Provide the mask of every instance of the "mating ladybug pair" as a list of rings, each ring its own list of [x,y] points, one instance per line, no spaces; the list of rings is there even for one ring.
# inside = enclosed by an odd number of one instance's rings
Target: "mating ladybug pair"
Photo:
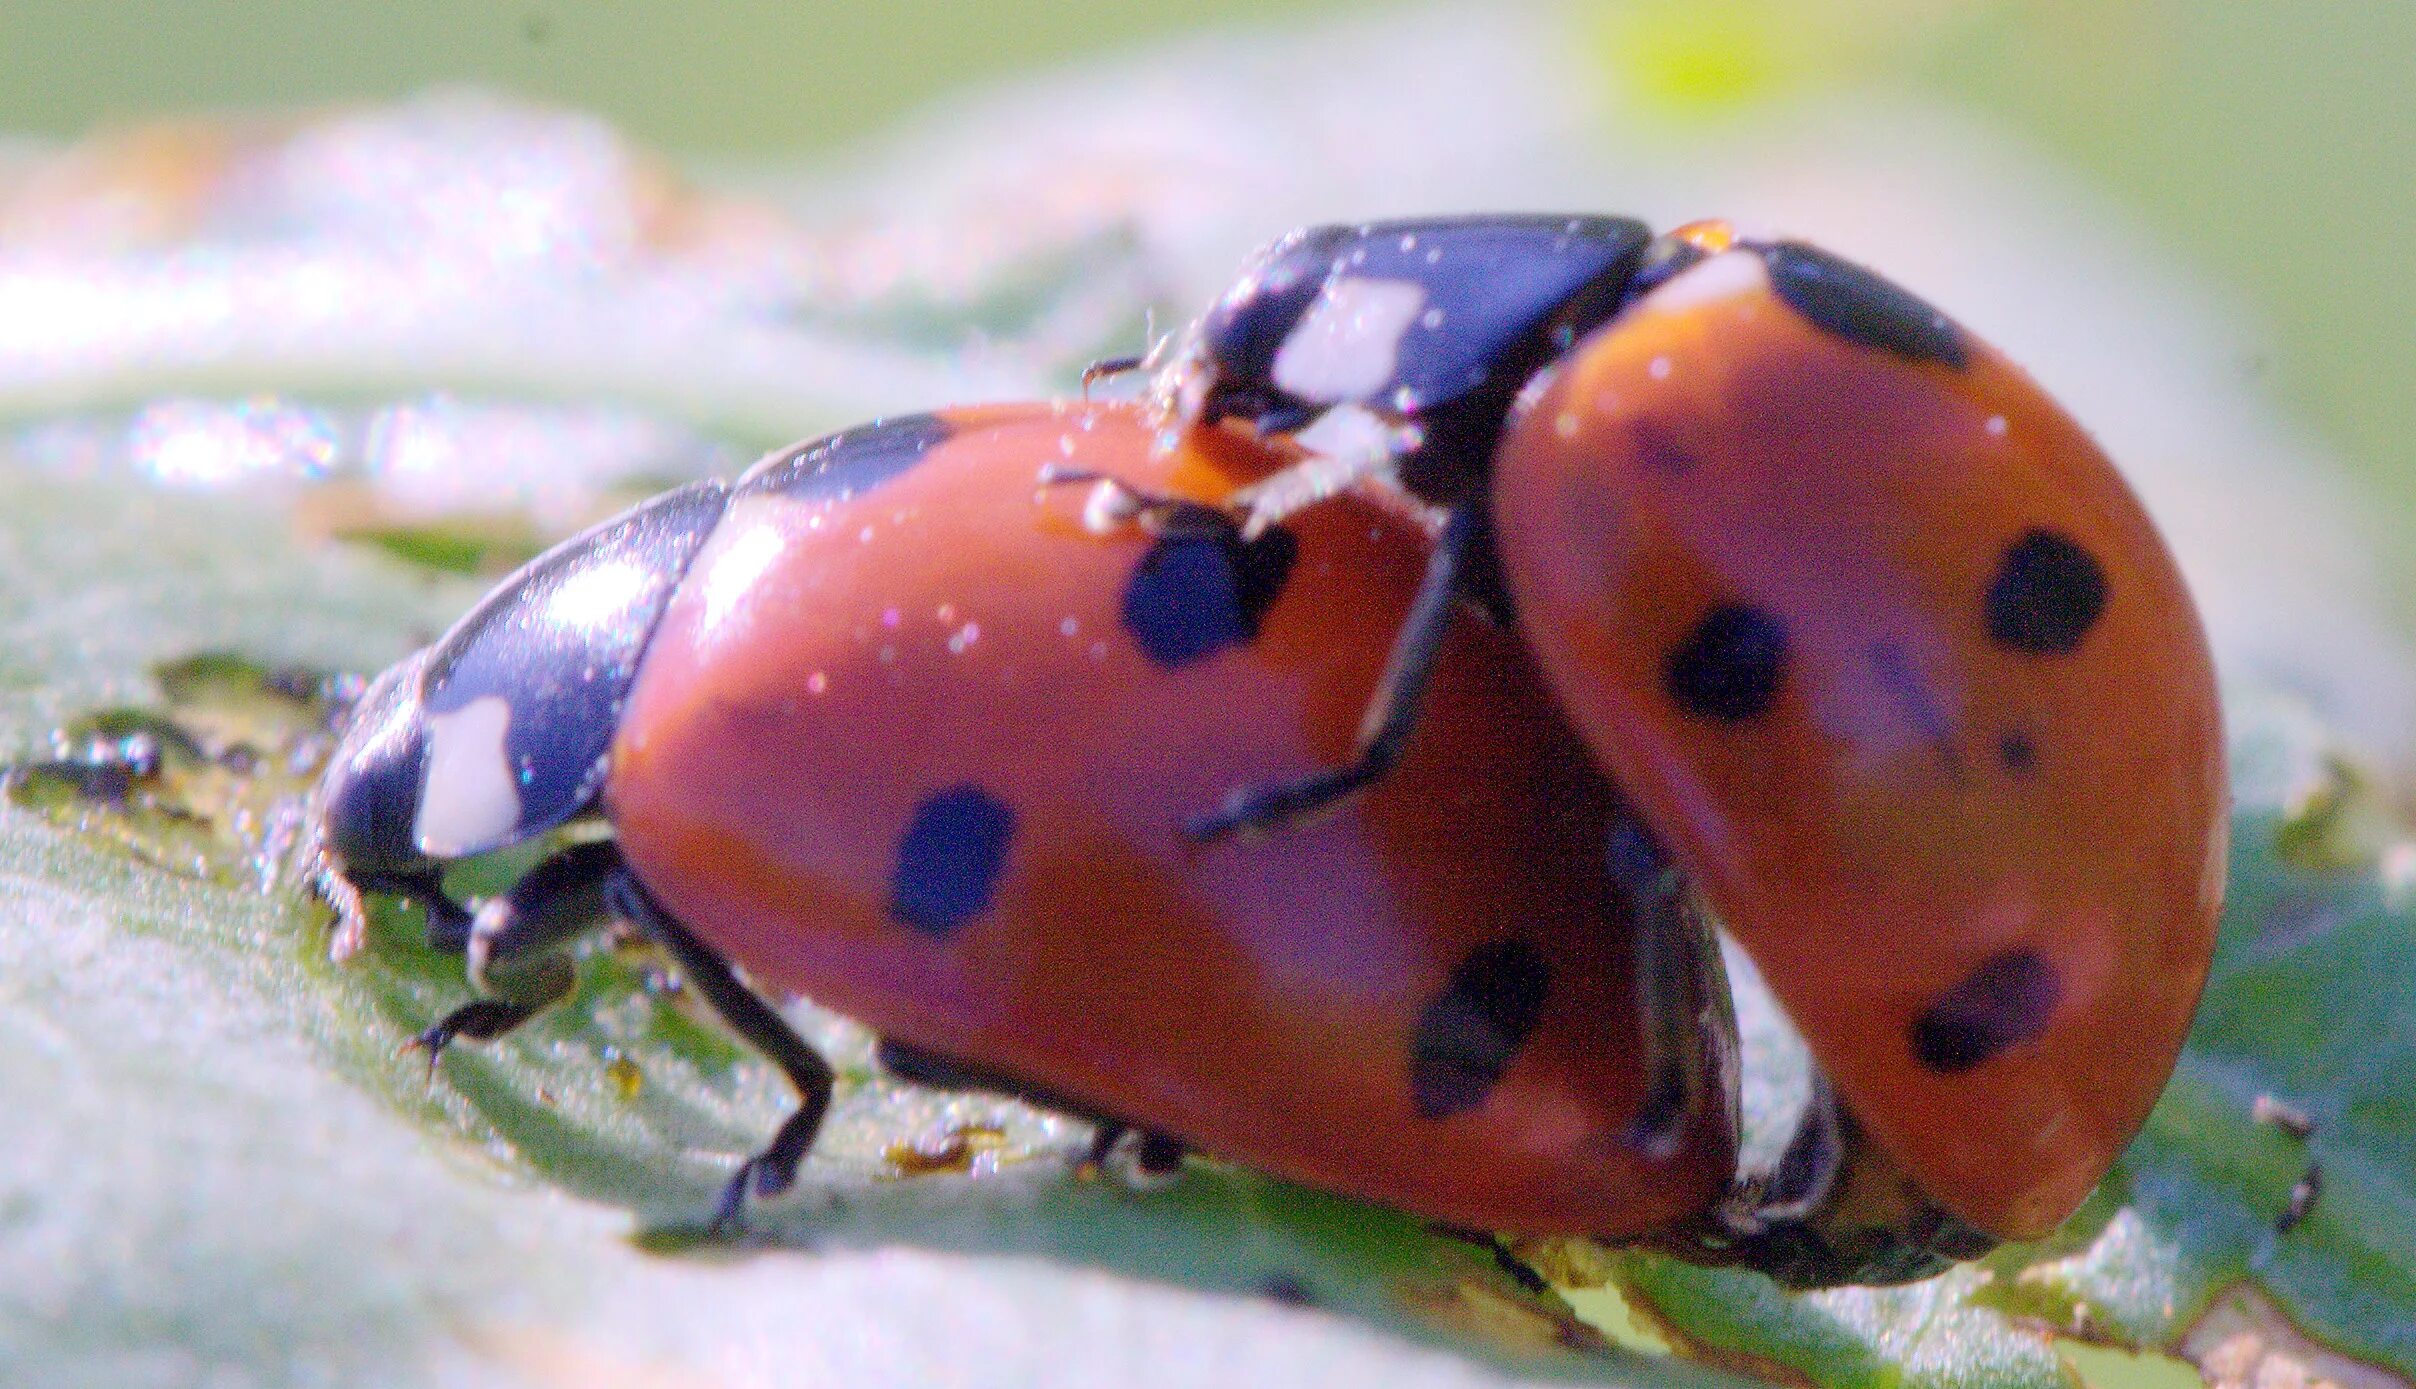
[[[1184,340],[1145,405],[998,405],[883,421],[771,456],[739,480],[672,491],[544,555],[364,695],[319,795],[330,888],[410,896],[483,991],[421,1040],[496,1036],[568,991],[562,944],[605,919],[630,920],[670,951],[721,1015],[795,1082],[800,1108],[725,1190],[720,1219],[789,1185],[830,1097],[832,1071],[737,976],[859,1018],[909,1079],[1012,1091],[1101,1121],[1099,1150],[1137,1130],[1147,1163],[1197,1151],[1467,1228],[1642,1241],[1806,1284],[1904,1279],[2060,1223],[2134,1135],[2168,1075],[2206,973],[2224,874],[2224,777],[2215,686],[2200,624],[2165,546],[2103,455],[2020,371],[1908,293],[1826,253],[1701,222],[1660,237],[1618,218],[1483,217],[1312,229],[1270,246]],[[1738,1176],[1734,1025],[1705,909],[1757,960],[1818,1063],[1812,1100],[1776,1171]],[[593,816],[614,833],[565,848],[473,913],[444,894],[444,865]]]

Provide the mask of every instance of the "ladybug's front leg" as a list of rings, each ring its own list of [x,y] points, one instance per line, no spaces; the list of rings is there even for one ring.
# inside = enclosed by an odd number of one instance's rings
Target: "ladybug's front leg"
[[[1454,604],[1464,593],[1473,564],[1489,543],[1481,504],[1454,508],[1437,543],[1358,732],[1355,757],[1349,763],[1287,783],[1235,790],[1220,808],[1190,821],[1185,830],[1195,841],[1211,842],[1240,833],[1263,833],[1299,824],[1387,775],[1405,751],[1453,614]]]
[[[569,994],[576,980],[573,966],[560,947],[608,921],[610,913],[602,895],[606,881],[621,868],[621,858],[609,840],[574,845],[535,866],[507,891],[466,914],[437,891],[428,899],[431,942],[438,945],[439,904],[462,916],[467,926],[459,932],[471,982],[484,995],[453,1010],[412,1040],[411,1045],[426,1052],[432,1069],[445,1048],[457,1039],[490,1040],[504,1035]]]
[[[780,1126],[769,1143],[740,1167],[723,1189],[710,1224],[715,1233],[734,1231],[741,1223],[748,1200],[775,1197],[792,1186],[798,1166],[812,1146],[832,1097],[834,1074],[830,1064],[738,979],[729,964],[665,910],[633,875],[623,869],[606,885],[606,895],[613,908],[673,956],[687,979],[735,1034],[782,1070],[800,1097],[798,1107]]]
[[[1292,441],[1312,450],[1305,458],[1233,492],[1226,504],[1242,516],[1242,538],[1251,540],[1295,514],[1365,482],[1379,478],[1394,479],[1397,458],[1415,449],[1419,438],[1414,427],[1395,427],[1364,437],[1321,439],[1317,435],[1333,421],[1346,415],[1334,409],[1306,429],[1290,436]],[[1360,410],[1346,418],[1374,423],[1375,417]]]

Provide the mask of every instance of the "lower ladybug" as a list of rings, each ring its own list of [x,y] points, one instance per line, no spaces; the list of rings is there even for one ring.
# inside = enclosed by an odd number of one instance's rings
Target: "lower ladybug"
[[[1132,407],[1020,405],[890,419],[770,456],[737,482],[682,487],[561,545],[506,581],[447,634],[373,682],[319,792],[320,837],[332,890],[406,895],[491,992],[432,1027],[423,1043],[499,1035],[569,990],[569,938],[616,916],[661,942],[719,1014],[795,1083],[798,1110],[725,1188],[716,1223],[789,1186],[822,1121],[834,1074],[752,989],[807,996],[875,1029],[886,1060],[909,1078],[1008,1090],[1147,1136],[1159,1162],[1179,1146],[1460,1227],[1628,1238],[1687,1224],[1723,1196],[1734,1172],[1733,1042],[1708,936],[1546,697],[1513,635],[1461,610],[1424,686],[1431,735],[1411,740],[1386,784],[1297,835],[1202,845],[1182,832],[1185,810],[1234,783],[1295,779],[1345,754],[1425,569],[1427,534],[1403,512],[1352,502],[1247,537],[1211,500],[1269,470],[1266,449],[1210,434],[1164,454]],[[444,894],[446,864],[592,818],[613,832],[560,850],[473,912]],[[1044,465],[1123,479],[1090,499],[1035,483]],[[1103,503],[1150,523],[1103,537],[1084,517]]]
[[[1695,890],[1759,964],[1834,1086],[1775,1182],[1802,1195],[1800,1264],[1882,1275],[1941,1254],[2049,1232],[2080,1204],[2139,1128],[2170,1074],[2209,967],[2224,880],[2226,796],[2220,709],[2206,636],[2176,563],[2132,492],[2087,434],[2014,364],[1912,293],[1818,248],[1699,222],[1659,237],[1627,218],[1485,215],[1312,228],[1273,243],[1186,336],[1152,392],[1170,437],[1187,447],[1226,420],[1315,455],[1230,497],[1248,535],[1365,476],[1386,475],[1448,514],[1426,583],[1351,756],[1305,779],[1247,783],[1194,825],[1201,839],[1277,828],[1387,775],[1419,712],[1420,671],[1446,651],[1449,594],[1480,597],[1524,636],[1555,698]],[[1750,1219],[1736,1223],[1757,1259],[1797,1265]]]

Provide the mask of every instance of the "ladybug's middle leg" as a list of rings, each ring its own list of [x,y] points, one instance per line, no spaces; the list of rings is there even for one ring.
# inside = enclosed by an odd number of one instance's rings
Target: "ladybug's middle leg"
[[[710,1226],[716,1233],[736,1230],[749,1199],[778,1196],[793,1184],[798,1166],[811,1148],[828,1109],[835,1078],[830,1064],[736,976],[730,965],[661,906],[635,877],[624,869],[605,888],[613,907],[674,958],[684,975],[728,1028],[782,1071],[800,1098],[798,1106],[776,1131],[770,1142],[742,1165],[725,1186],[717,1202]]]
[[[449,1013],[413,1039],[411,1045],[427,1052],[431,1068],[448,1045],[459,1038],[490,1040],[506,1034],[569,994],[575,982],[574,968],[560,947],[606,922],[612,914],[604,898],[605,884],[623,866],[618,852],[608,840],[569,846],[524,874],[507,892],[481,903],[475,913],[452,907],[462,917],[459,948],[467,955],[469,978],[483,995]],[[437,906],[429,906],[432,938],[436,935]],[[432,902],[451,903],[437,890]]]
[[[1773,1171],[1744,1176],[1711,1215],[1707,1231],[1680,1240],[1683,1255],[1701,1262],[1746,1264],[1793,1288],[1894,1284],[1926,1278],[1957,1262],[1981,1257],[1997,1242],[1941,1207],[1871,1140],[1850,1110],[1840,1102],[1825,1074],[1814,1068],[1811,1094],[1797,1129]]]

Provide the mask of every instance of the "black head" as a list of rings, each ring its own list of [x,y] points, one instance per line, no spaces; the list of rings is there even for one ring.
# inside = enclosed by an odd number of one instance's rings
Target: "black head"
[[[1517,390],[1588,329],[1614,314],[1651,238],[1640,222],[1553,214],[1423,219],[1313,228],[1293,233],[1257,253],[1219,303],[1195,325],[1159,389],[1182,424],[1241,419],[1265,433],[1300,434],[1334,411],[1363,411],[1394,429],[1412,486],[1435,501],[1463,488],[1446,479],[1424,487],[1412,453],[1450,452],[1427,472],[1481,472]]]

